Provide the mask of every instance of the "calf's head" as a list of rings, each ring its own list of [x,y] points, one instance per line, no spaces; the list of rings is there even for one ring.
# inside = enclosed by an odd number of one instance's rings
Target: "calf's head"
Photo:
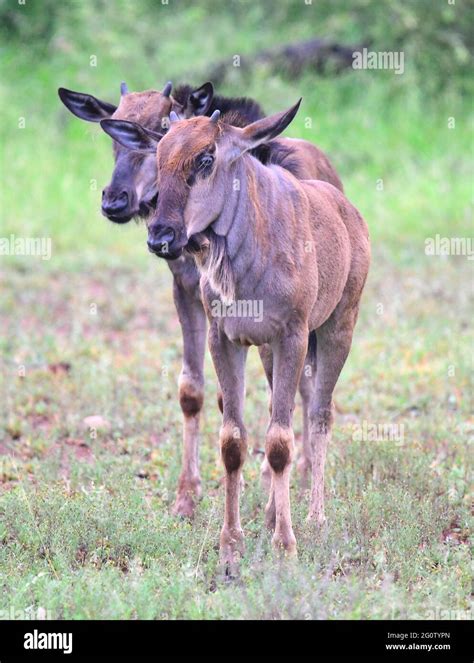
[[[170,111],[174,109],[182,118],[206,112],[213,97],[213,89],[211,84],[207,83],[190,93],[185,106],[176,102],[171,95],[172,84],[168,82],[161,92],[153,90],[135,93],[129,92],[126,85],[122,82],[120,102],[118,106],[100,100],[90,95],[59,88],[58,93],[62,102],[72,113],[81,119],[92,122],[101,122],[102,129],[114,139],[113,144],[115,167],[109,184],[103,189],[101,212],[110,220],[117,223],[125,223],[134,217],[148,217],[156,205],[157,195],[157,177],[155,156],[138,148],[135,136],[130,134],[128,121],[140,123],[142,131],[157,142],[167,129]]]
[[[228,229],[224,226],[230,222],[227,214],[225,223],[223,211],[226,204],[231,204],[231,197],[238,194],[238,189],[235,185],[235,167],[242,155],[261,144],[274,138],[285,129],[295,116],[301,101],[288,110],[257,121],[244,128],[237,128],[221,121],[219,111],[215,111],[211,117],[197,117],[182,121],[172,112],[170,116],[170,129],[163,138],[156,138],[137,124],[128,127],[137,142],[137,148],[152,154],[156,152],[157,182],[160,193],[157,206],[148,227],[148,246],[151,252],[167,259],[174,259],[180,256],[185,248],[196,249],[201,236],[211,225],[218,234],[225,234]]]

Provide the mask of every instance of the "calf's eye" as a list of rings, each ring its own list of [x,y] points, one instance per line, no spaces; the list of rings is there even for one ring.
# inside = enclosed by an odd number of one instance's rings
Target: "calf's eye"
[[[196,161],[196,166],[199,171],[203,171],[209,169],[212,165],[214,160],[213,156],[209,154],[205,154],[198,157]]]

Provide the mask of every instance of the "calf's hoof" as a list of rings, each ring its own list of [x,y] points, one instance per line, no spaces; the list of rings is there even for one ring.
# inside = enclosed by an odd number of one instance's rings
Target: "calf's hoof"
[[[194,518],[195,509],[201,493],[200,482],[193,485],[194,486],[179,489],[174,505],[172,509],[172,514],[179,517],[190,519]]]
[[[297,559],[297,548],[295,536],[291,534],[284,536],[275,532],[272,538],[272,544],[275,551],[284,558],[291,559]]]
[[[240,561],[245,551],[244,537],[242,530],[226,530],[221,533],[219,559],[222,570],[226,579],[231,580],[238,577]]]
[[[189,519],[193,519],[195,510],[195,501],[191,496],[187,495],[185,496],[179,496],[176,501],[172,509],[172,514],[176,516]]]
[[[324,510],[319,509],[313,510],[311,508],[306,519],[308,524],[314,524],[321,528],[326,525],[327,521],[326,516],[325,518]]]

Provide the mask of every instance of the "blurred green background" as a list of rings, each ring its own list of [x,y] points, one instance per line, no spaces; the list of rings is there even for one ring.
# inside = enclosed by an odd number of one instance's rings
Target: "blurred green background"
[[[0,78],[1,128],[0,235],[51,237],[53,253],[50,261],[22,256],[0,257],[0,608],[50,609],[57,618],[155,618],[358,619],[429,618],[443,610],[450,619],[469,619],[472,565],[468,547],[470,488],[468,439],[472,431],[472,263],[463,256],[426,256],[424,239],[435,236],[464,237],[472,235],[472,51],[473,2],[466,0],[312,0],[192,1],[126,0],[0,0],[1,73]],[[247,539],[241,582],[223,586],[218,576],[216,544],[222,521],[221,466],[216,445],[221,416],[215,404],[216,381],[210,358],[206,357],[206,397],[202,425],[201,465],[204,491],[193,525],[170,516],[180,469],[182,424],[176,388],[183,348],[171,294],[171,275],[165,263],[147,253],[145,225],[114,226],[100,215],[101,190],[109,181],[113,165],[111,141],[98,126],[75,119],[59,102],[59,85],[117,103],[122,79],[134,90],[161,88],[165,82],[202,84],[221,61],[227,63],[221,94],[254,96],[269,114],[287,108],[303,95],[303,106],[286,133],[309,139],[325,150],[340,173],[347,195],[367,219],[372,239],[373,259],[351,353],[335,392],[337,414],[326,474],[328,528],[317,532],[306,524],[308,496],[293,471],[292,504],[300,560],[288,569],[276,564],[262,519],[265,499],[258,480],[261,455],[250,456],[244,468],[243,525]],[[315,37],[378,51],[402,50],[406,59],[403,76],[384,70],[303,71],[297,76],[253,59],[258,52]],[[256,350],[250,350],[246,418],[251,448],[263,449],[268,410],[266,384]],[[405,435],[402,441],[354,439],[354,427],[362,424],[395,424]],[[84,422],[92,415],[104,423],[94,438]],[[301,447],[302,420],[299,406],[294,417],[297,446]],[[247,56],[248,68],[231,66],[233,55]]]
[[[308,5],[302,0],[235,0],[231,2],[170,0],[166,5],[157,0],[74,1],[28,0],[24,6],[13,0],[0,0],[2,51],[0,99],[2,107],[2,226],[4,234],[52,236],[55,265],[67,255],[67,265],[78,258],[82,264],[100,250],[100,260],[145,260],[143,229],[113,227],[100,216],[100,191],[110,178],[112,163],[110,139],[96,126],[77,120],[60,104],[56,91],[59,86],[90,93],[111,102],[118,102],[120,81],[125,79],[132,90],[160,88],[165,82],[201,84],[219,61],[228,62],[228,75],[219,93],[255,96],[268,114],[283,109],[303,95],[303,106],[287,133],[314,141],[328,153],[340,173],[349,197],[367,219],[374,241],[383,240],[386,250],[399,256],[418,250],[425,237],[436,233],[467,234],[471,176],[469,131],[472,127],[472,79],[469,75],[474,5],[471,0],[458,0],[454,6],[446,0],[408,0],[398,3],[363,0],[316,1]],[[348,69],[338,74],[318,75],[310,68],[297,77],[285,76],[267,64],[252,65],[252,58],[258,51],[319,36],[346,45],[368,44],[371,51],[404,50],[405,72]],[[250,58],[249,69],[232,68],[232,55]],[[448,129],[448,119],[455,117],[455,128]],[[24,118],[25,128],[19,129],[19,118]]]

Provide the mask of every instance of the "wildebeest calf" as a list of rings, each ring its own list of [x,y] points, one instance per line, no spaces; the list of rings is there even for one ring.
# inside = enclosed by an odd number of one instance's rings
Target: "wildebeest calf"
[[[140,133],[148,132],[159,139],[168,125],[169,115],[172,110],[184,118],[213,112],[216,103],[226,111],[227,122],[244,126],[264,115],[257,101],[243,97],[231,98],[214,95],[213,85],[208,82],[197,88],[181,84],[172,93],[172,83],[167,83],[162,91],[154,90],[131,92],[122,82],[120,102],[116,105],[102,100],[92,95],[60,88],[58,92],[61,100],[74,115],[89,122],[104,122],[103,128],[112,136],[115,164],[111,180],[102,193],[102,214],[112,222],[122,224],[129,222],[133,218],[148,219],[155,209],[158,196],[155,149],[151,155],[140,149],[140,136],[136,135],[134,122],[140,123]],[[168,265],[173,275],[173,297],[181,327],[183,339],[183,363],[179,381],[179,400],[184,419],[182,468],[173,513],[185,517],[192,517],[197,499],[201,492],[198,454],[199,442],[199,423],[204,397],[204,361],[206,330],[206,317],[201,300],[199,286],[199,273],[191,256],[183,256],[178,260],[169,260]],[[275,156],[267,151],[263,156],[269,161]],[[280,158],[289,158],[282,153]]]
[[[317,338],[317,364],[309,411],[312,458],[312,486],[309,517],[321,524],[324,520],[324,465],[332,421],[332,393],[348,354],[371,256],[367,226],[359,213],[338,189],[323,181],[298,181],[290,172],[276,165],[263,165],[248,152],[282,132],[295,116],[299,103],[288,111],[257,121],[242,129],[221,122],[217,110],[212,117],[180,120],[172,114],[170,130],[157,146],[159,199],[156,212],[149,226],[149,241],[165,233],[170,237],[169,250],[176,256],[192,250],[200,270],[202,296],[210,324],[209,345],[223,395],[223,423],[220,434],[221,453],[226,472],[225,489],[225,517],[220,539],[221,561],[232,570],[244,548],[239,512],[239,482],[247,448],[247,439],[243,419],[245,361],[249,345],[270,345],[274,359],[269,376],[272,386],[271,415],[264,446],[272,474],[271,494],[266,510],[267,524],[274,526],[273,543],[291,554],[297,552],[290,514],[289,479],[294,450],[292,422],[295,395],[308,347],[309,334],[314,330]],[[263,316],[258,319],[224,314],[237,301],[254,301],[262,303]]]

